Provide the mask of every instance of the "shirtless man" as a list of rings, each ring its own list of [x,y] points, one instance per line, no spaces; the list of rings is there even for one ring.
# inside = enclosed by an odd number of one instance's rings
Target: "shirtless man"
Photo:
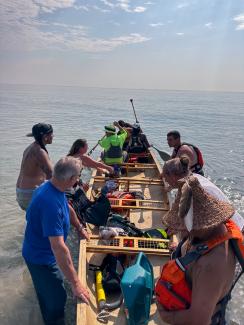
[[[29,204],[31,200],[33,192],[36,188],[46,180],[50,179],[52,175],[53,168],[46,147],[47,144],[51,144],[53,139],[53,129],[51,125],[43,123],[39,123],[34,125],[32,129],[32,133],[26,136],[34,136],[35,141],[25,149],[22,160],[21,165],[20,173],[17,181],[16,188],[16,195],[17,201],[22,210],[27,210]]]
[[[186,156],[189,158],[190,162],[190,166],[191,171],[199,174],[203,176],[204,176],[203,169],[202,171],[203,163],[202,154],[198,148],[190,144],[186,144],[181,142],[181,137],[179,132],[175,130],[168,132],[167,136],[167,140],[169,147],[174,148],[171,158]]]

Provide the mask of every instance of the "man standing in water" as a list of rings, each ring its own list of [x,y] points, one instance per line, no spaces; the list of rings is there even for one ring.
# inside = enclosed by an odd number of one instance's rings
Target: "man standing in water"
[[[181,142],[181,136],[179,132],[175,130],[173,130],[167,133],[167,141],[170,148],[174,148],[171,158],[186,156],[189,158],[190,162],[190,168],[192,172],[199,174],[203,176],[204,176],[204,173],[202,169],[204,163],[201,151],[195,146],[191,144],[183,142]]]
[[[22,252],[24,258],[31,275],[38,299],[41,311],[45,324],[59,325],[64,324],[64,311],[66,300],[66,293],[63,281],[63,274],[70,283],[75,297],[82,299],[85,303],[89,303],[89,294],[86,288],[82,286],[75,270],[69,250],[65,243],[70,227],[70,220],[68,203],[64,192],[75,184],[79,180],[81,167],[79,160],[72,157],[66,157],[59,160],[54,167],[53,175],[51,179],[39,187],[34,194],[26,215],[27,224],[26,227]]]
[[[29,204],[31,200],[33,192],[36,188],[46,180],[51,178],[52,174],[52,165],[46,147],[47,144],[51,144],[53,139],[53,129],[51,125],[43,123],[38,123],[32,127],[32,133],[26,136],[34,136],[35,141],[25,149],[22,160],[20,172],[17,182],[16,187],[16,195],[17,201],[22,210],[27,210]]]

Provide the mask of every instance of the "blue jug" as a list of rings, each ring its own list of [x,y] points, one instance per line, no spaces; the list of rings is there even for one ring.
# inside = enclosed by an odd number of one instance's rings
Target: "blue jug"
[[[154,278],[152,265],[144,253],[140,252],[137,257],[135,264],[126,269],[123,275],[121,282],[121,287],[124,298],[125,309],[127,320],[128,325],[144,325],[148,324],[149,319],[150,315],[150,309],[154,288]]]

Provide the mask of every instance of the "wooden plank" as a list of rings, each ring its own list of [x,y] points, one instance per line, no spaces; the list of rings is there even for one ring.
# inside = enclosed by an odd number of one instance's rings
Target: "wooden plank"
[[[132,163],[123,163],[118,166],[120,166],[124,167],[125,166],[130,166],[134,167],[132,166],[143,167],[155,167],[157,166],[156,163],[141,163],[136,162]]]
[[[149,207],[145,206],[133,206],[119,205],[115,205],[111,204],[111,208],[115,210],[118,209],[124,209],[139,210],[137,209],[143,210],[160,211],[167,211],[169,210],[168,207],[153,207],[147,206]]]
[[[86,287],[87,286],[86,279],[86,240],[80,240],[79,260],[78,269],[78,277],[81,282],[82,286]],[[83,302],[81,300],[77,300],[77,316],[76,314],[77,325],[87,324],[86,323],[86,315],[87,305]]]
[[[156,157],[155,153],[150,147],[149,150],[153,159],[155,162],[157,166],[157,168],[160,174],[162,174],[162,167],[157,158]],[[169,207],[169,194],[165,191],[163,191],[163,199]],[[163,180],[163,185],[165,188],[165,183]]]
[[[161,239],[146,238],[136,237],[123,237],[119,236],[109,240],[104,240],[99,238],[99,236],[90,236],[90,240],[87,243],[87,251],[95,253],[97,252],[104,253],[113,253],[118,252],[126,254],[136,254],[140,252],[143,252],[150,255],[155,255],[168,256],[170,255],[168,247],[169,240]]]
[[[113,180],[118,183],[120,184],[121,183],[138,184],[153,185],[162,185],[163,187],[164,183],[163,180],[158,179],[154,178],[133,178],[127,177],[113,178],[101,176],[97,176],[95,177],[94,178],[94,182],[100,182],[100,183],[104,182],[108,180]]]
[[[91,178],[89,182],[89,188],[86,194],[87,197],[91,200],[93,199],[93,195],[92,192],[95,179],[95,176],[97,172],[98,171],[94,169],[92,173]]]
[[[159,200],[150,200],[134,199],[118,198],[109,198],[110,201],[114,201],[119,202],[120,206],[122,203],[123,202],[133,202],[138,203],[136,202],[148,204],[153,203],[164,204],[164,202]]]
[[[126,170],[129,171],[139,171],[149,169],[157,169],[157,166],[147,166],[143,165],[145,166],[125,166]]]
[[[150,153],[157,167],[159,174],[163,173],[162,172],[162,167],[158,160],[159,159],[157,159],[155,154],[151,148],[149,148]]]

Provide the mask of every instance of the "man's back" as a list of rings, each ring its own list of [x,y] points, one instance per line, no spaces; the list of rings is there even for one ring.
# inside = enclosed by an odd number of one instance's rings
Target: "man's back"
[[[46,151],[40,147],[40,145],[36,143],[33,143],[25,149],[22,160],[20,173],[18,178],[16,186],[22,189],[32,189],[37,187],[47,179],[51,178],[51,172],[50,168],[51,164],[48,155]]]
[[[197,155],[193,148],[192,147],[188,145],[182,144],[178,151],[176,155],[176,157],[181,157],[187,155],[190,160],[190,166],[192,166],[198,163]]]

